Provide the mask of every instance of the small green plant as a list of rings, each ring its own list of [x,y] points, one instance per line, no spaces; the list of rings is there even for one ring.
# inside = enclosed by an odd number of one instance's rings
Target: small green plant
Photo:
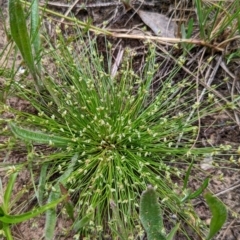
[[[106,46],[106,55],[97,50],[96,39],[92,39],[89,33],[83,33],[77,26],[74,38],[58,33],[57,45],[52,45],[46,34],[46,49],[39,49],[39,43],[34,41],[39,37],[36,30],[39,23],[32,25],[35,30],[28,36],[25,17],[18,1],[10,1],[11,32],[27,66],[34,78],[37,89],[42,91],[36,92],[24,78],[13,84],[12,90],[17,96],[26,100],[34,107],[37,113],[18,111],[5,105],[1,108],[15,114],[15,120],[8,120],[8,126],[16,137],[30,145],[44,145],[47,150],[32,153],[31,167],[41,166],[41,172],[34,175],[39,177],[39,183],[36,187],[38,203],[41,207],[47,198],[49,203],[57,201],[62,194],[61,187],[71,194],[74,207],[68,205],[66,209],[70,217],[74,222],[72,227],[79,236],[94,236],[100,239],[109,229],[107,224],[113,214],[122,221],[123,226],[129,226],[133,229],[136,224],[140,225],[138,214],[138,206],[135,201],[148,184],[154,186],[168,212],[184,215],[184,205],[187,200],[193,198],[192,194],[184,199],[185,195],[178,193],[179,188],[172,180],[172,176],[181,177],[182,173],[180,168],[174,166],[174,162],[188,164],[189,159],[196,159],[200,155],[213,152],[213,148],[196,148],[191,145],[197,134],[197,128],[193,125],[199,117],[210,113],[209,109],[200,108],[199,104],[194,97],[189,94],[195,86],[188,75],[176,81],[175,77],[181,69],[181,65],[173,64],[171,71],[166,74],[164,78],[157,76],[156,72],[167,62],[167,54],[160,63],[156,59],[156,48],[151,44],[147,44],[149,50],[139,71],[134,71],[132,64],[133,53],[127,49],[122,63],[115,76],[111,75],[112,59],[111,45],[105,38]],[[45,235],[46,239],[53,239],[57,213],[54,207],[46,213],[46,222]],[[54,71],[43,64],[42,68],[39,61],[50,62],[54,67]],[[18,10],[22,21],[14,26]],[[35,67],[36,55],[41,52],[38,59],[39,64]],[[112,200],[116,205],[114,209],[110,207]],[[199,113],[190,115],[189,111],[195,113],[196,107]],[[118,229],[116,224],[112,229]],[[124,236],[129,235],[126,230]]]
[[[11,232],[11,225],[23,222],[33,218],[41,214],[54,207],[61,202],[66,198],[66,196],[62,196],[58,199],[41,207],[39,207],[31,211],[24,213],[16,215],[13,215],[9,213],[12,211],[11,198],[12,193],[14,185],[15,182],[18,174],[18,172],[13,168],[9,174],[9,178],[7,186],[5,190],[2,189],[2,184],[0,184],[1,189],[2,202],[0,206],[0,229],[3,233],[7,240],[13,240],[13,238]]]
[[[87,214],[89,223],[82,227],[75,227],[81,232],[92,235],[104,231],[104,223],[111,211],[110,200],[114,201],[125,224],[132,226],[137,219],[135,199],[140,197],[140,192],[145,189],[147,184],[156,186],[160,195],[169,200],[164,203],[170,212],[181,212],[179,196],[174,190],[174,185],[171,180],[171,175],[181,175],[181,171],[173,166],[168,165],[169,162],[188,155],[194,158],[204,153],[213,151],[212,149],[202,148],[190,148],[191,144],[188,140],[192,139],[196,130],[191,124],[195,121],[197,116],[188,119],[188,108],[180,100],[184,97],[189,104],[195,100],[186,96],[192,88],[186,79],[176,84],[172,84],[172,80],[180,68],[177,64],[162,86],[150,95],[155,72],[160,67],[155,61],[155,49],[150,45],[149,51],[144,68],[138,76],[132,69],[130,58],[127,54],[117,75],[113,77],[109,74],[111,65],[110,58],[108,63],[109,69],[105,70],[103,58],[96,50],[95,42],[89,39],[88,46],[83,48],[85,42],[80,40],[82,51],[79,55],[75,55],[72,46],[63,44],[65,40],[60,38],[59,49],[51,53],[51,60],[57,68],[57,77],[50,72],[46,73],[45,84],[45,93],[40,96],[35,94],[27,85],[17,83],[15,86],[19,95],[29,101],[38,110],[38,115],[21,112],[12,109],[18,117],[16,121],[12,121],[8,124],[15,136],[27,142],[44,144],[52,147],[53,152],[43,156],[36,155],[32,164],[42,164],[44,170],[40,177],[39,196],[48,196],[46,189],[55,189],[49,195],[50,202],[60,196],[59,182],[70,192],[74,194],[76,222]],[[47,215],[53,223],[57,216],[51,209],[51,214]],[[52,229],[47,231],[50,240],[54,230],[54,224],[49,224]],[[180,135],[184,141],[175,145]],[[98,228],[92,227],[91,222]]]

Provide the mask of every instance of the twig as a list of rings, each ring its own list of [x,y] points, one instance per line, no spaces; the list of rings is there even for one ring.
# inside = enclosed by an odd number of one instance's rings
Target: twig
[[[223,238],[224,240],[227,233],[232,226],[236,221],[236,219],[234,219],[228,226],[224,232],[222,236],[222,240]],[[217,236],[217,238],[218,240],[220,236]],[[219,235],[220,235],[220,234],[219,233]]]
[[[235,186],[229,187],[229,188],[222,191],[218,193],[214,194],[214,196],[219,196],[233,190],[239,187],[240,187],[240,181],[236,181],[238,182],[233,185]]]
[[[170,38],[155,36],[136,35],[134,34],[121,34],[112,32],[109,34],[113,37],[120,38],[137,39],[146,40],[150,40],[158,42],[164,44],[173,43],[171,44],[184,43],[188,43],[205,46],[211,48],[215,49],[216,51],[220,51],[220,52],[224,51],[224,49],[208,43],[202,40],[194,39],[190,39],[174,38]]]
[[[97,3],[89,4],[91,3],[85,4],[74,4],[74,7],[77,8],[85,9],[86,8],[97,8],[102,7],[117,6],[122,5],[121,3],[117,2],[110,2],[106,3]],[[72,4],[68,4],[62,3],[57,2],[47,1],[48,2],[40,3],[41,6],[45,6],[47,5],[55,7],[60,7],[69,8],[73,5]]]

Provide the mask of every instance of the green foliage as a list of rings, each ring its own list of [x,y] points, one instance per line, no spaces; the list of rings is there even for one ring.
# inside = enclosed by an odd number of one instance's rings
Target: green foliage
[[[40,132],[33,131],[28,129],[24,129],[20,128],[13,123],[11,121],[9,124],[12,131],[16,136],[27,141],[32,141],[38,143],[43,143],[56,146],[65,146],[72,140],[67,138],[56,136],[51,135]]]
[[[227,64],[228,64],[234,60],[236,60],[240,59],[240,49],[237,49],[237,50],[227,55],[226,56],[226,60]]]
[[[50,202],[56,200],[61,193],[59,187],[60,183],[74,195],[74,214],[77,230],[86,234],[101,234],[104,224],[112,210],[109,206],[111,200],[117,203],[118,209],[125,225],[133,226],[135,221],[140,221],[137,217],[137,208],[134,201],[140,197],[140,193],[150,184],[157,187],[157,192],[162,199],[167,198],[164,206],[172,212],[182,214],[182,204],[171,180],[171,175],[181,175],[180,170],[167,164],[186,155],[194,157],[213,150],[206,148],[193,148],[189,152],[196,128],[191,125],[199,117],[195,115],[189,120],[189,106],[195,105],[194,99],[188,95],[193,86],[187,78],[174,84],[173,79],[182,67],[176,65],[158,88],[152,91],[153,82],[155,78],[155,73],[164,62],[160,64],[156,63],[155,55],[156,51],[153,46],[149,44],[149,53],[146,57],[146,61],[140,73],[135,73],[131,64],[131,52],[126,51],[122,65],[114,77],[110,75],[112,65],[111,60],[108,56],[103,57],[96,49],[96,41],[89,39],[81,39],[82,33],[78,31],[79,45],[69,43],[59,34],[59,47],[55,50],[50,44],[44,55],[49,58],[56,68],[55,73],[43,68],[47,77],[43,79],[44,87],[42,94],[38,95],[26,86],[16,83],[15,87],[20,96],[30,102],[38,110],[38,115],[21,112],[15,112],[19,120],[10,122],[10,127],[15,136],[27,142],[45,144],[52,147],[53,151],[36,159],[32,164],[41,164],[44,168],[41,173],[38,189],[39,204],[43,203],[43,196],[48,196]],[[55,210],[51,209],[47,214],[46,234],[51,238],[54,231],[54,223],[57,217]],[[185,141],[177,143],[180,134]],[[204,109],[198,113],[202,115],[208,112]],[[91,221],[96,226],[102,226],[102,228],[93,228]],[[55,190],[46,192],[46,188]],[[79,46],[82,51],[77,52]],[[82,222],[87,222],[83,227]]]
[[[194,192],[189,195],[189,199],[192,199],[196,198],[202,194],[204,190],[208,187],[209,180],[208,176],[207,178],[205,178],[201,186]]]
[[[9,0],[9,19],[11,34],[11,36],[14,41],[19,49],[24,60],[31,73],[32,74],[35,81],[36,86],[39,90],[40,84],[38,77],[39,73],[37,68],[35,66],[34,57],[32,51],[31,40],[27,29],[26,20],[23,8],[21,3],[20,0]],[[34,13],[32,13],[32,27],[33,41],[35,49],[37,52],[39,49],[39,35],[37,32],[37,25],[39,17],[36,13],[37,12],[37,8],[36,3],[33,3],[33,9],[32,7]]]
[[[146,191],[142,193],[140,201],[140,218],[144,228],[146,230],[148,239],[151,240],[168,240],[173,239],[174,235],[179,228],[179,224],[175,225],[175,226],[167,237],[165,234],[165,228],[164,230],[162,211],[158,199],[157,194],[153,187],[149,186]],[[209,232],[206,240],[211,240],[222,227],[225,222],[227,218],[227,210],[225,205],[216,197],[209,193],[206,193],[204,196],[209,207],[211,211],[212,215]]]
[[[179,227],[178,223],[172,230],[168,236],[166,236],[164,227],[163,222],[162,209],[161,211],[160,205],[158,202],[158,198],[156,192],[153,187],[149,186],[148,186],[147,190],[142,193],[140,201],[140,218],[144,228],[146,230],[148,239],[151,240],[169,240],[173,239],[174,236]]]
[[[239,5],[239,1],[234,1],[230,2],[224,1],[213,2],[209,1],[195,0],[195,4],[196,8],[201,39],[208,40],[206,41],[211,41],[220,37],[224,36],[226,38],[230,38],[234,36],[237,32],[239,28],[239,14],[240,10]],[[224,32],[227,30],[228,28],[228,32]]]
[[[193,30],[193,26],[194,22],[192,18],[191,18],[188,23],[186,27],[185,27],[183,23],[181,26],[181,37],[184,39],[188,39],[192,37]],[[194,46],[193,44],[189,43],[181,43],[182,48],[184,52],[183,51],[183,55],[186,55],[188,51],[190,51]]]
[[[13,239],[10,228],[11,224],[15,224],[23,222],[35,217],[41,214],[54,207],[61,202],[67,197],[65,196],[61,197],[56,200],[49,203],[41,207],[39,207],[31,211],[22,214],[14,215],[10,215],[11,209],[11,204],[10,206],[11,201],[11,197],[13,190],[14,184],[16,180],[18,173],[17,171],[13,171],[15,172],[10,173],[9,180],[6,188],[3,194],[3,201],[1,206],[0,207],[0,228],[4,233],[7,240],[11,240]],[[1,189],[2,191],[3,193],[3,189]]]
[[[6,93],[10,88],[17,95],[29,101],[39,114],[33,114],[7,109],[17,117],[9,122],[9,126],[14,136],[28,144],[44,144],[49,151],[34,155],[31,163],[32,171],[40,165],[42,172],[31,175],[39,182],[36,191],[39,206],[34,211],[12,216],[11,196],[17,173],[11,174],[3,196],[3,203],[0,208],[0,226],[8,239],[12,239],[10,225],[30,219],[46,211],[46,220],[45,235],[46,239],[53,239],[57,217],[56,204],[61,201],[70,219],[74,222],[72,227],[75,232],[87,236],[101,236],[110,229],[107,223],[116,221],[115,225],[111,225],[112,237],[128,238],[132,229],[139,223],[137,199],[149,183],[157,190],[149,188],[142,195],[140,212],[144,210],[142,219],[145,227],[153,239],[172,239],[179,227],[178,223],[167,236],[165,236],[161,209],[157,197],[158,195],[167,216],[173,213],[184,218],[188,201],[199,196],[208,186],[209,178],[205,179],[200,187],[194,193],[187,189],[190,173],[198,156],[213,150],[193,148],[192,141],[196,136],[196,128],[192,126],[198,118],[208,113],[209,108],[201,110],[189,119],[189,113],[197,100],[189,94],[196,86],[185,74],[182,80],[175,76],[181,71],[181,66],[172,65],[171,70],[166,76],[156,77],[156,71],[166,66],[167,60],[157,62],[155,56],[157,50],[151,45],[146,45],[150,49],[142,68],[135,71],[131,61],[132,52],[126,50],[124,58],[115,76],[111,75],[112,62],[109,56],[114,55],[110,48],[105,47],[107,53],[103,55],[97,51],[96,42],[90,38],[82,38],[83,33],[87,36],[88,30],[100,33],[111,34],[105,30],[93,26],[90,21],[82,22],[66,17],[68,21],[76,22],[83,29],[70,37],[57,34],[57,46],[48,45],[45,49],[41,49],[40,34],[39,30],[41,22],[38,10],[38,0],[27,2],[25,6],[30,6],[31,27],[28,32],[25,10],[20,0],[9,0],[9,16],[11,35],[21,54],[35,81],[36,88],[42,90],[37,93],[24,81],[14,82],[13,86],[9,84],[0,94],[1,100],[6,99]],[[218,37],[224,35],[226,29],[230,29],[228,37],[232,37],[240,28],[239,1],[212,3],[208,1],[195,0],[201,39],[218,42]],[[226,221],[226,210],[221,202],[207,193],[206,198],[213,216],[210,226],[210,231],[207,239],[211,239]],[[174,166],[174,162],[188,164],[190,158],[192,161],[185,176],[183,191],[179,193],[179,186],[173,185],[172,176],[181,178],[182,170]],[[181,26],[182,38],[190,38],[194,32],[195,22],[192,18],[186,25]],[[15,74],[15,65],[11,69],[1,66],[0,75],[5,79],[12,79]],[[190,43],[181,43],[185,57],[194,45]],[[41,67],[41,60],[51,62],[54,66],[54,72],[47,68]],[[239,50],[226,56],[228,62],[239,57]],[[0,144],[2,150],[13,143]],[[126,7],[130,7],[130,1],[122,0]],[[10,40],[6,48],[12,49]],[[5,48],[0,54],[0,59],[5,53]],[[64,17],[56,12],[55,16]],[[183,141],[179,143],[179,135]],[[48,13],[54,13],[45,8]],[[78,44],[72,42],[78,39]],[[170,59],[168,55],[162,58]],[[133,235],[139,234],[133,231]],[[112,206],[113,201],[116,205]]]
[[[212,215],[211,221],[210,224],[210,228],[209,233],[206,239],[207,240],[209,240],[213,238],[216,234],[222,227],[225,222],[226,222],[227,218],[227,210],[225,205],[216,197],[209,193],[206,193],[204,196],[209,207],[211,211]]]
[[[66,180],[71,174],[78,158],[78,154],[76,154],[72,157],[71,161],[64,172],[62,172],[62,173],[58,180],[53,187],[53,189],[50,193],[48,200],[50,202],[54,201],[60,197],[62,193],[61,189],[61,185],[66,183]],[[45,234],[44,234],[46,239],[53,239],[54,235],[55,225],[57,220],[57,216],[56,209],[51,209],[47,211],[46,217]],[[70,203],[68,200],[65,204],[65,206],[67,209],[67,210],[70,214],[70,218],[74,218],[72,213],[69,212],[72,212],[73,210],[72,211]]]
[[[128,239],[131,234],[133,234],[133,232],[131,226],[125,224],[123,219],[121,217],[121,212],[120,212],[118,207],[117,204],[112,201],[110,201],[111,208],[112,212],[112,220],[113,221],[109,222],[109,226],[112,232],[114,233],[122,240]]]
[[[193,162],[192,160],[191,164],[190,164],[185,176],[183,188],[183,193],[184,191],[185,195],[183,199],[181,199],[181,202],[186,202],[188,200],[196,198],[202,194],[204,190],[208,187],[209,179],[209,177],[205,178],[201,186],[195,191],[191,193],[187,188],[187,183],[188,185],[190,173],[193,166]]]
[[[139,222],[136,200],[140,198],[140,193],[150,184],[156,187],[156,193],[148,189],[151,195],[150,202],[152,207],[148,213],[157,214],[154,218],[152,237],[156,239],[154,234],[155,230],[160,238],[171,240],[179,227],[178,223],[167,236],[157,229],[163,229],[161,209],[157,204],[157,193],[163,202],[163,207],[168,211],[183,215],[185,202],[200,195],[209,183],[207,178],[198,190],[187,195],[179,194],[170,176],[180,176],[182,172],[171,163],[175,161],[187,161],[189,156],[193,159],[212,150],[207,148],[192,148],[192,141],[196,135],[196,128],[192,126],[199,117],[209,113],[207,109],[199,110],[198,114],[188,115],[197,100],[188,94],[196,86],[186,77],[180,81],[174,79],[181,69],[179,65],[174,65],[169,73],[163,79],[156,76],[156,72],[165,64],[166,60],[158,63],[155,56],[156,50],[152,45],[148,45],[149,51],[142,68],[137,72],[133,71],[131,52],[127,49],[122,63],[115,77],[111,75],[112,62],[110,57],[112,53],[106,40],[106,54],[104,55],[97,51],[96,41],[92,39],[78,29],[76,33],[78,44],[71,42],[74,38],[58,34],[58,46],[52,46],[46,35],[46,49],[40,49],[38,1],[34,0],[31,6],[31,23],[30,38],[27,31],[25,14],[19,1],[9,1],[9,7],[11,34],[36,82],[36,86],[42,85],[39,94],[29,88],[29,84],[15,82],[14,89],[20,97],[29,101],[39,114],[13,111],[17,118],[9,123],[12,133],[19,139],[32,144],[44,144],[52,150],[33,157],[32,166],[42,166],[36,193],[39,205],[35,213],[39,214],[46,210],[45,239],[53,239],[56,221],[58,216],[55,207],[62,195],[62,191],[73,193],[74,206],[70,200],[65,199],[64,204],[69,217],[74,221],[73,228],[78,234],[100,236],[106,229],[106,223],[113,216],[120,225],[116,228],[111,228],[117,235],[121,234],[123,240],[129,233],[125,228],[133,229],[134,225]],[[54,73],[49,68],[40,66],[40,51],[43,57],[54,65]],[[186,30],[182,27],[182,35],[189,38],[193,30],[193,21],[190,21]],[[84,31],[94,29],[89,22],[81,25]],[[2,222],[10,217],[2,212]],[[185,44],[185,51],[191,50],[192,45]],[[185,189],[193,162],[184,183]],[[25,215],[22,220],[37,215]],[[110,207],[112,201],[116,203],[116,207]],[[47,198],[48,204],[42,205]],[[145,197],[141,198],[144,206]],[[184,140],[179,142],[179,136]],[[36,59],[39,64],[35,67]],[[153,87],[156,82],[160,85]],[[163,57],[168,60],[168,55]]]
[[[140,203],[140,218],[145,230],[146,230],[148,239],[151,240],[157,240],[157,239],[161,240],[165,240],[166,238],[164,233],[164,229],[162,216],[162,212],[160,206],[158,202],[157,194],[156,193],[152,187],[148,187],[148,189],[142,193]]]
[[[32,1],[31,12],[31,34],[30,32],[31,37],[31,41],[34,49],[34,54],[36,59],[36,56],[39,56],[41,50],[40,33],[39,28],[40,30],[40,24],[39,7],[39,2],[38,0],[34,0]],[[41,63],[39,58],[38,60],[38,70],[40,73],[41,69]]]

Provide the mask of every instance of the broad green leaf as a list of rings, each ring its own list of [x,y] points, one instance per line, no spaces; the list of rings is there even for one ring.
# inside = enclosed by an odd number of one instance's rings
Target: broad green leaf
[[[9,19],[11,34],[14,41],[19,49],[24,60],[30,71],[34,77],[35,81],[37,78],[35,68],[34,60],[33,58],[30,39],[27,29],[25,15],[22,6],[21,2],[18,0],[9,0]]]
[[[13,133],[18,137],[24,140],[28,141],[32,141],[37,143],[41,143],[48,144],[55,146],[67,146],[67,145],[71,140],[67,138],[63,137],[49,135],[45,133],[35,131],[27,129],[20,128],[13,123],[10,123],[10,126]]]
[[[13,224],[19,223],[30,219],[35,217],[41,214],[46,211],[55,207],[56,207],[56,205],[62,201],[63,201],[66,196],[62,196],[64,197],[58,198],[58,199],[47,204],[32,211],[24,213],[25,214],[15,215],[11,215],[5,214],[2,216],[0,216],[0,221],[4,223]]]
[[[11,233],[11,229],[9,225],[7,224],[3,224],[3,230],[5,237],[4,239],[10,240],[14,240]]]
[[[181,27],[181,37],[184,39],[186,39],[186,29],[184,24],[182,22]]]
[[[46,240],[50,240],[54,239],[54,232],[56,224],[57,218],[56,209],[55,207],[50,209],[46,212],[45,233],[44,234]],[[55,191],[51,191],[48,201],[48,202],[52,202],[55,201],[60,198],[61,195],[59,189],[57,192],[57,190]],[[55,184],[54,188],[56,186]]]
[[[187,28],[187,33],[186,38],[190,38],[192,35],[193,31],[193,27],[194,23],[193,18],[191,18],[188,23]]]
[[[73,171],[74,169],[74,167],[77,162],[79,154],[77,152],[71,159],[71,161],[67,168],[64,172],[65,173],[62,173],[59,179],[58,184],[57,182],[55,188],[58,187],[59,182],[61,182],[63,185],[67,179]]]
[[[162,212],[159,204],[158,201],[157,195],[153,187],[148,187],[147,190],[142,193],[140,201],[140,219],[142,223],[145,230],[146,230],[148,239],[151,240],[165,240],[166,238],[163,233],[164,227],[163,228],[163,223]]]
[[[221,229],[227,218],[227,210],[224,204],[216,197],[209,193],[206,193],[205,196],[206,201],[209,207],[212,214],[212,216],[210,224],[210,228],[209,233],[206,239],[207,240],[208,240],[212,239],[215,234]]]
[[[39,5],[39,1],[37,0],[33,0],[31,7],[31,39],[34,49],[35,57],[34,57],[36,61],[36,59],[38,54],[40,54],[40,37],[39,30],[40,24],[39,11],[38,7]],[[40,73],[41,69],[40,60],[39,62],[38,60],[38,70]]]

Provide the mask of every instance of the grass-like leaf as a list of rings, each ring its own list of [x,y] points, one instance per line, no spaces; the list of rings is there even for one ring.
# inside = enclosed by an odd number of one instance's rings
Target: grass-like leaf
[[[240,9],[239,8],[239,1],[234,1],[230,2],[224,1],[219,1],[215,3],[209,1],[195,0],[196,10],[198,19],[198,23],[200,32],[200,37],[207,41],[211,41],[214,39],[216,39],[222,35],[227,35],[224,37],[233,37],[237,33],[238,29],[238,21]],[[225,29],[229,29],[228,33]]]
[[[54,208],[57,204],[64,200],[64,198],[67,196],[62,196],[64,197],[58,198],[58,199],[47,204],[41,207],[39,207],[35,210],[18,215],[11,215],[5,214],[2,216],[0,216],[0,221],[4,223],[13,224],[20,223],[35,217],[50,209]]]
[[[88,214],[81,219],[75,222],[73,228],[75,232],[78,232],[86,226],[92,218],[94,216],[92,215],[94,214],[90,213]]]
[[[11,209],[9,209],[10,200],[13,188],[14,185],[18,174],[18,172],[13,172],[15,173],[12,173],[9,177],[8,183],[6,189],[5,188],[4,198],[4,202],[3,207],[4,205],[5,212],[7,212]]]
[[[210,178],[206,178],[206,180],[205,178],[201,186],[194,192],[190,194],[189,199],[193,199],[197,197],[201,194],[202,194],[203,191],[208,187],[209,179]]]
[[[174,237],[178,229],[179,229],[180,223],[179,223],[175,225],[167,236],[166,240],[172,240]]]

